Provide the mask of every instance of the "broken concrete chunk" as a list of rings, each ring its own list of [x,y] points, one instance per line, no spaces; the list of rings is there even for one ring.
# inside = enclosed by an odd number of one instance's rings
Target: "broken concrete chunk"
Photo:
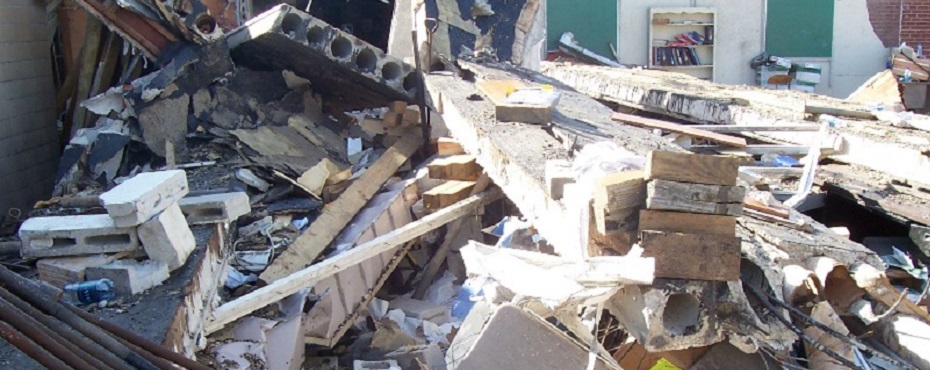
[[[139,240],[135,228],[118,227],[109,215],[81,215],[80,216],[36,217],[26,220],[20,228],[19,233],[22,243],[22,255],[28,258],[84,255],[130,251],[139,249]]]
[[[443,353],[437,344],[427,344],[429,345],[409,346],[405,346],[383,356],[387,359],[396,361],[400,368],[406,370],[417,370],[422,369],[421,364],[426,366],[428,370],[445,370],[447,368]]]
[[[263,192],[267,192],[271,186],[268,182],[261,178],[256,175],[255,173],[248,169],[243,168],[236,172],[236,178],[248,185]]]
[[[407,316],[423,320],[428,320],[447,313],[449,310],[446,306],[434,304],[430,302],[416,299],[402,297],[390,301],[389,309],[401,309]]]
[[[164,147],[164,141],[170,141],[176,143],[185,143],[188,127],[187,121],[190,99],[186,94],[177,97],[158,99],[143,108],[137,108],[138,119],[142,132],[142,136],[147,146],[158,155],[164,157],[166,153]]]
[[[175,203],[189,192],[186,174],[183,170],[166,171],[141,173],[129,179],[107,192],[100,195],[100,199],[117,226],[122,227],[129,227],[141,224]]]
[[[87,280],[108,279],[114,282],[115,290],[118,295],[131,295],[140,293],[152,287],[159,285],[169,277],[169,273],[168,266],[164,263],[152,260],[148,260],[140,262],[133,260],[117,260],[105,265],[88,267],[85,273]]]
[[[369,361],[355,360],[353,364],[353,370],[401,370],[401,368],[395,360]]]
[[[106,255],[102,254],[89,256],[75,257],[51,258],[46,258],[39,260],[36,264],[36,268],[39,275],[39,279],[59,288],[63,288],[66,284],[85,280],[85,271],[89,267],[105,265],[115,260],[126,253],[118,253],[120,254]]]
[[[196,241],[179,206],[175,203],[157,216],[141,225],[138,229],[140,239],[147,254],[154,260],[167,264],[168,268],[172,271],[183,265],[196,246]]]
[[[549,196],[554,200],[559,200],[563,198],[565,184],[575,183],[574,175],[571,169],[571,162],[564,160],[550,160],[546,162],[545,169],[545,177]]]
[[[690,280],[656,279],[653,286],[624,286],[605,305],[610,311],[637,340],[650,352],[657,352],[707,346],[722,341],[726,336],[721,328],[716,310],[720,295],[725,294],[726,284],[721,282]]]
[[[248,214],[251,210],[248,195],[243,192],[233,192],[227,193],[213,194],[182,198],[178,203],[182,212],[186,216],[187,223],[195,225],[217,223],[228,223],[234,221],[243,215]]]

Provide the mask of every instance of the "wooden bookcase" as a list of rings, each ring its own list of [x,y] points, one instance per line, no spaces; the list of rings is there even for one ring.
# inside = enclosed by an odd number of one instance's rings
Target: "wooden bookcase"
[[[650,8],[648,40],[649,68],[684,73],[703,79],[713,81],[715,76],[715,60],[717,39],[716,34],[716,12],[715,8],[691,7],[684,8]],[[712,34],[712,43],[705,39],[703,44],[684,46],[682,40],[677,40],[676,36],[684,34],[692,35],[692,31],[698,34],[699,38],[691,37],[696,42],[701,37],[709,38]],[[670,47],[669,42],[674,43]]]

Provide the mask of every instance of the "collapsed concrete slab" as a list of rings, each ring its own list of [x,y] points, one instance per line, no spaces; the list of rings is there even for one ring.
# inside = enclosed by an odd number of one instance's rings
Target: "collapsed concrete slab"
[[[508,304],[497,307],[493,307],[484,302],[480,302],[473,307],[456,336],[446,354],[446,362],[449,369],[467,370],[472,369],[584,369],[588,364],[588,350],[552,325],[541,318],[521,308]],[[599,357],[595,364],[594,369],[606,369],[609,367]]]
[[[21,226],[19,233],[22,243],[22,255],[27,258],[44,257],[71,256],[121,252],[138,250],[140,246],[138,237],[135,228],[118,227],[108,215],[82,215],[80,216],[43,217],[30,218]]]
[[[385,54],[379,49],[308,14],[288,5],[279,5],[255,17],[244,25],[229,33],[227,41],[236,62],[253,69],[286,69],[311,81],[315,90],[338,102],[341,107],[349,109],[385,106],[392,101],[402,101],[413,102],[418,85],[415,70],[401,60]]]
[[[178,203],[189,224],[197,225],[201,224],[220,223],[227,223],[235,220],[239,217],[248,213],[251,211],[248,195],[243,192],[211,194],[196,196],[182,198]]]
[[[122,227],[137,226],[147,221],[176,202],[188,193],[189,189],[186,175],[183,170],[173,170],[171,171],[151,172],[138,174],[107,192],[100,195],[100,199],[117,226]]]

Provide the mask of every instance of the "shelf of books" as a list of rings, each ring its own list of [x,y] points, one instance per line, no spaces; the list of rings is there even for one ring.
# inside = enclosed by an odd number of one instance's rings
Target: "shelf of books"
[[[687,8],[650,8],[649,36],[649,68],[670,71],[688,74],[700,78],[713,81],[715,73],[714,63],[715,57],[715,32],[716,10],[712,8],[694,7]]]

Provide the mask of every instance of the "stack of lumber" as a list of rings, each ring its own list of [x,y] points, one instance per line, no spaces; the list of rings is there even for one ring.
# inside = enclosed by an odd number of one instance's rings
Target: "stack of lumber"
[[[640,211],[637,223],[641,246],[644,250],[644,256],[656,257],[656,277],[704,280],[730,281],[739,279],[740,251],[740,239],[735,236],[736,217],[742,215],[742,204],[745,194],[745,189],[736,185],[739,162],[737,158],[656,151],[648,155],[645,173],[646,187],[645,209]]]

